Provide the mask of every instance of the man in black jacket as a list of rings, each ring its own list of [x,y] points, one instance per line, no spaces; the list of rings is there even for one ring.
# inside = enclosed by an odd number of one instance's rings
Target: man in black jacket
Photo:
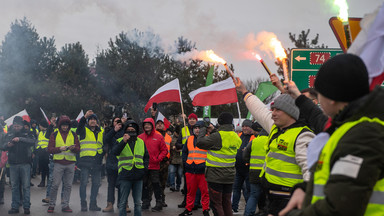
[[[11,210],[8,211],[9,214],[15,214],[19,213],[20,193],[20,183],[22,189],[24,214],[30,214],[30,184],[31,172],[32,152],[31,147],[34,146],[35,142],[31,133],[23,129],[23,120],[20,116],[16,116],[13,121],[12,129],[6,134],[3,145],[3,149],[8,152],[8,162],[10,165],[10,174],[12,189],[12,199]]]

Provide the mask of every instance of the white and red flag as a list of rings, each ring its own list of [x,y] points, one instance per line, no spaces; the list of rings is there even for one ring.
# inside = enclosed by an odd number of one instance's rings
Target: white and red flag
[[[181,103],[180,88],[179,81],[177,78],[172,81],[164,85],[157,90],[151,97],[147,103],[144,109],[146,113],[150,107],[151,107],[153,103],[172,102],[176,102]]]
[[[51,124],[50,120],[48,118],[42,108],[40,106],[40,109],[44,117],[48,124]]]
[[[200,88],[189,93],[189,95],[191,99],[194,106],[206,106],[219,105],[238,102],[238,100],[236,90],[232,78],[228,78],[228,79],[210,85],[205,87]]]
[[[165,116],[160,112],[159,111],[157,117],[156,122],[160,120],[163,121],[164,125],[164,128],[165,130],[169,128],[171,124]]]
[[[384,3],[380,9],[371,14],[366,15],[361,21],[360,24],[362,29],[361,30],[349,49],[348,48],[348,53],[352,53],[357,55],[361,57],[365,64],[369,73],[370,85],[371,91],[374,87],[374,86],[382,84],[384,77],[384,12]]]
[[[12,125],[13,123],[13,119],[17,116],[19,116],[23,118],[23,120],[25,120],[29,122],[30,122],[30,118],[25,108],[24,110],[23,110],[7,119],[6,121],[5,119],[5,123],[8,125]]]
[[[83,110],[81,110],[76,119],[76,121],[78,121],[79,123],[80,119],[84,116],[84,114]]]

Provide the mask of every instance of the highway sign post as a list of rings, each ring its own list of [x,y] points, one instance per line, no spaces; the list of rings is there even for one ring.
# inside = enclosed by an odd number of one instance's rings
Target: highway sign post
[[[301,89],[310,88],[314,86],[315,77],[318,71],[322,64],[323,64],[329,59],[334,56],[344,52],[340,49],[292,49],[291,52],[290,66],[291,72],[291,78],[296,84],[300,91]]]

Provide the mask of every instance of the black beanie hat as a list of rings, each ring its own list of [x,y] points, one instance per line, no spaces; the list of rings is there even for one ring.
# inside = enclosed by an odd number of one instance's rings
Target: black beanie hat
[[[17,124],[23,126],[24,124],[22,117],[18,116],[15,116],[13,120],[13,124]]]
[[[49,126],[47,121],[45,120],[43,120],[39,122],[39,125],[45,128],[49,128],[47,127]]]
[[[228,124],[232,124],[233,122],[233,116],[232,114],[227,112],[223,112],[223,114],[222,112],[218,118],[218,123],[221,125]]]
[[[319,70],[316,77],[315,84],[315,88],[319,93],[328,98],[335,101],[350,102],[359,98],[369,93],[369,82],[368,73],[365,65],[361,58],[355,55],[351,54],[340,54],[330,59],[323,64]]]
[[[259,131],[263,128],[262,127],[259,123],[255,122],[253,123],[251,128],[255,131]]]

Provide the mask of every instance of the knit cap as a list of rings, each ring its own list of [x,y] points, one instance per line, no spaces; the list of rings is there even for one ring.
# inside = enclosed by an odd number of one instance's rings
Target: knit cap
[[[299,108],[295,105],[295,101],[294,100],[290,95],[286,94],[282,94],[274,100],[271,104],[271,108],[276,108],[283,111],[289,115],[296,120],[298,120],[299,116]]]
[[[252,121],[248,119],[247,119],[243,121],[242,126],[242,127],[247,126],[248,127],[252,127]]]
[[[232,114],[227,112],[224,112],[220,114],[218,118],[218,123],[221,125],[228,124],[232,124],[233,120],[233,116]]]

